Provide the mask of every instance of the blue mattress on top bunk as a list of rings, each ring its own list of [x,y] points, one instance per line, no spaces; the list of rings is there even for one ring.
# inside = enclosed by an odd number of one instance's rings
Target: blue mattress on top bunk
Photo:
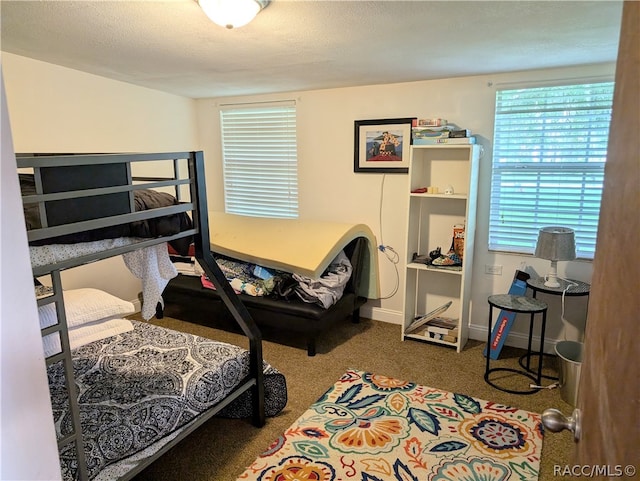
[[[132,320],[134,326],[133,330],[84,345],[72,351],[89,479],[116,479],[135,467],[137,459],[151,456],[202,413],[222,400],[249,375],[249,352],[240,347]],[[71,427],[62,361],[49,366],[48,371],[56,429],[59,437],[69,434]],[[266,415],[271,416],[281,411],[287,403],[287,390],[284,376],[268,364],[264,362]],[[63,480],[76,479],[77,462],[74,445],[70,444],[61,448],[60,454]],[[245,417],[251,415],[251,396],[248,390],[218,414],[228,417]]]

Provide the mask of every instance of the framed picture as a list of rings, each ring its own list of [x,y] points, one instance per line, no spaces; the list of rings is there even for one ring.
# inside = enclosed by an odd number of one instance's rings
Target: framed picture
[[[355,121],[354,150],[354,172],[371,173],[408,173],[409,159],[410,155],[412,118],[401,118],[397,119],[365,120]]]

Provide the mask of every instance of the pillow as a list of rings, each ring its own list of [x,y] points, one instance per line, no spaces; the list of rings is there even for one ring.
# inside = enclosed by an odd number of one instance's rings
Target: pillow
[[[134,328],[132,321],[125,319],[105,319],[75,327],[68,330],[69,343],[72,350],[92,342],[133,330]],[[58,333],[53,333],[42,338],[45,358],[61,352],[61,345]]]
[[[68,327],[70,328],[92,322],[103,320],[125,317],[135,312],[135,307],[131,302],[125,301],[103,291],[91,288],[81,288],[83,289],[68,290],[63,292],[63,296]],[[55,303],[50,303],[39,307],[40,327],[43,328],[48,327],[57,323],[57,319]]]

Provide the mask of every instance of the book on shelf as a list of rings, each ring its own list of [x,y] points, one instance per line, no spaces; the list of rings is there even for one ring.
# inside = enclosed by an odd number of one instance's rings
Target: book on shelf
[[[457,331],[453,334],[445,334],[434,332],[425,329],[417,332],[416,334],[421,335],[426,338],[432,340],[443,341],[452,343],[456,343],[458,338]]]
[[[472,135],[471,130],[467,129],[459,129],[455,130],[451,130],[449,133],[449,137],[452,138],[462,138],[471,137]]]
[[[456,343],[458,338],[457,335],[444,335],[441,340],[448,342],[455,343]]]
[[[430,312],[426,314],[421,316],[417,316],[414,320],[405,330],[406,334],[412,333],[432,319],[438,316],[443,313],[452,305],[452,301],[448,301],[448,302],[442,305]]]
[[[421,118],[413,118],[412,121],[412,127],[433,127],[446,126],[448,123],[446,119],[436,118],[427,119]]]
[[[457,336],[458,330],[458,320],[453,318],[437,316],[426,322],[426,327],[429,332],[439,333],[445,335],[453,335]]]
[[[412,126],[412,132],[421,131],[434,132],[445,131],[450,132],[448,131],[459,130],[459,128],[452,124],[444,124],[439,126]]]
[[[469,137],[465,137],[455,138],[448,137],[448,138],[413,138],[414,145],[430,145],[453,144],[475,144],[476,140],[474,136]]]
[[[419,139],[433,139],[450,138],[450,130],[446,129],[446,127],[435,127],[433,128],[412,128],[412,137],[414,140]]]

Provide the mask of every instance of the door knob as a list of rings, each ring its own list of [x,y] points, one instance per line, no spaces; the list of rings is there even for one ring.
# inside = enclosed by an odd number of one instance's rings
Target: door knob
[[[566,417],[560,410],[553,408],[545,410],[542,414],[542,423],[546,429],[552,432],[559,432],[566,429],[573,433],[575,442],[579,441],[581,433],[581,422],[580,415],[581,413],[579,409],[574,409],[571,417]]]

